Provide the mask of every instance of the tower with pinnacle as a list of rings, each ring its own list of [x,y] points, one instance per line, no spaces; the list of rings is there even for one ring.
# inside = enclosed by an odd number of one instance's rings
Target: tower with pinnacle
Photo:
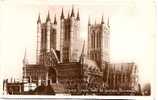
[[[43,64],[44,62],[44,57],[46,53],[51,51],[52,49],[56,50],[56,43],[57,45],[56,41],[57,42],[56,38],[57,32],[58,31],[57,28],[57,23],[56,14],[54,17],[54,22],[52,22],[50,16],[49,12],[48,10],[48,14],[46,18],[46,21],[42,23],[41,21],[40,14],[39,14],[37,22],[37,43],[36,58],[36,63],[39,64]]]
[[[104,18],[103,15],[101,21],[98,25],[95,21],[95,24],[91,24],[90,19],[89,17],[88,26],[88,52],[87,52],[89,60],[90,59],[96,61],[96,62],[102,71],[103,69],[104,71],[106,64],[107,62],[108,64],[109,60],[109,50],[110,46],[109,48],[110,44],[109,46],[110,42],[110,31],[109,18],[105,24]]]
[[[70,16],[68,12],[67,18],[65,17],[63,9],[62,10],[61,16],[60,19],[60,60],[62,63],[71,62],[78,62],[79,60],[79,49],[78,45],[80,34],[80,20],[79,11],[77,12],[77,16],[75,16],[74,8],[72,6],[72,10]]]

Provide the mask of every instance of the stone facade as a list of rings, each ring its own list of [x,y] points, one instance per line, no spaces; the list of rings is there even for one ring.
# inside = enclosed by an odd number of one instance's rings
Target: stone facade
[[[109,62],[109,48],[110,48],[109,46],[110,42],[109,44],[110,40],[110,30],[109,21],[107,21],[107,25],[104,21],[103,17],[102,15],[102,19],[100,24],[96,24],[96,23],[92,25],[90,22],[90,18],[89,20],[88,27],[88,58],[92,60],[96,61],[101,70],[104,70],[105,63]]]
[[[80,21],[79,10],[76,17],[74,11],[74,8],[72,8],[71,15],[71,17],[68,12],[68,16],[69,17],[65,18],[63,8],[62,11],[60,22],[60,53],[61,57],[60,59],[61,63],[74,62],[78,62],[79,60],[79,47],[78,47],[80,39],[79,36],[80,38]]]
[[[76,86],[80,87],[89,88],[87,85],[88,83],[92,88],[99,89],[96,87],[102,88],[117,89],[121,88],[123,89],[128,88],[132,89],[135,84],[136,80],[137,79],[132,77],[135,76],[137,72],[134,71],[135,67],[134,63],[120,63],[116,64],[110,62],[110,53],[109,55],[110,47],[110,30],[109,19],[105,23],[103,15],[100,24],[91,24],[89,19],[88,28],[88,40],[87,55],[84,55],[84,46],[81,54],[80,55],[81,48],[79,47],[80,41],[80,18],[78,10],[76,17],[74,11],[73,7],[70,16],[68,12],[67,18],[65,18],[64,11],[62,8],[60,19],[60,50],[57,50],[57,34],[59,31],[57,28],[57,24],[56,15],[54,18],[54,23],[52,23],[50,18],[49,11],[45,22],[41,24],[40,16],[38,17],[37,26],[37,62],[33,65],[24,63],[23,73],[24,77],[29,77],[34,82],[38,84],[40,79],[43,84],[47,85],[48,79],[51,83],[61,84],[68,88],[72,86],[74,89]],[[117,70],[117,68],[121,68]],[[84,83],[86,84],[81,84]]]
[[[103,79],[109,89],[120,90],[118,89],[127,90],[134,90],[135,88],[138,84],[137,85],[138,79],[138,74],[137,76],[138,71],[137,66],[136,64],[131,62],[132,63],[108,63],[106,67],[105,68],[103,76]]]
[[[81,78],[81,63],[79,62],[80,56],[79,51],[81,51],[78,45],[79,45],[80,41],[80,21],[79,10],[76,15],[75,17],[75,12],[73,7],[70,16],[68,12],[68,15],[66,19],[64,15],[64,10],[62,9],[60,20],[60,28],[61,29],[57,29],[57,25],[56,14],[54,17],[54,21],[52,24],[49,12],[46,18],[46,20],[43,24],[41,21],[40,15],[38,16],[37,25],[37,57],[36,55],[37,60],[36,64],[32,64],[24,63],[23,72],[23,77],[31,78],[32,82],[38,83],[39,80],[43,80],[40,82],[46,85],[48,80],[52,83],[63,83],[69,80],[80,80]],[[57,50],[57,35],[59,31],[60,30],[60,51]],[[24,57],[24,62],[26,62],[25,59]]]
[[[36,59],[37,57],[36,62],[37,64],[41,64],[41,63],[43,64],[44,63],[42,57],[47,53],[45,52],[49,52],[53,49],[56,50],[57,40],[56,38],[58,30],[57,29],[57,23],[56,16],[55,14],[54,21],[52,24],[49,13],[49,11],[45,22],[43,23],[41,22],[40,15],[39,16],[37,22],[37,49],[36,54],[37,52],[36,56],[37,54]]]

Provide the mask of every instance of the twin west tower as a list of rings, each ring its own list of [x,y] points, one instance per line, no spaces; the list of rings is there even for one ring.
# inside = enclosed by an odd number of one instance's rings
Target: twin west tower
[[[81,22],[81,18],[78,10],[76,14],[73,7],[70,14],[65,15],[64,10],[65,9],[61,9],[61,14],[59,18],[55,15],[53,21],[51,20],[49,11],[44,23],[42,23],[39,15],[37,22],[37,60],[36,64],[28,64],[26,61],[26,57],[24,57],[23,64],[23,83],[8,83],[7,79],[4,82],[8,94],[23,94],[31,92],[31,94],[51,94],[52,90],[56,93],[63,93],[75,95],[120,95],[132,95],[137,94],[138,89],[139,86],[137,66],[134,62],[118,63],[110,63],[110,56],[109,52],[110,46],[110,32],[109,17],[106,23],[102,15],[100,22],[92,24],[89,17],[89,22],[87,19],[87,30],[88,36],[87,43],[84,42],[82,47],[82,43],[80,37],[81,32],[80,25],[84,25],[86,22]],[[17,88],[17,84],[19,88],[19,92],[17,92]],[[85,43],[88,46],[85,50]],[[56,20],[60,18],[60,23]],[[84,53],[86,49],[86,55]]]
[[[60,23],[57,22],[56,14],[54,17],[54,22],[52,22],[50,16],[49,11],[45,21],[43,24],[41,21],[40,14],[37,21],[37,64],[44,64],[44,55],[48,52],[52,51],[55,52],[57,51],[58,52],[57,57],[58,58],[60,63],[79,62],[81,54],[81,49],[79,45],[81,44],[80,33],[81,35],[80,28],[80,16],[79,9],[75,15],[75,12],[73,6],[70,15],[69,12],[65,18],[65,16],[64,9],[61,10],[60,21]],[[110,32],[109,19],[106,24],[104,21],[103,15],[101,21],[99,24],[91,24],[90,20],[89,18],[88,25],[88,40],[87,53],[86,57],[91,60],[95,61],[101,69],[105,66],[106,62],[109,62],[109,36]],[[57,38],[60,39],[60,50],[57,50]],[[57,25],[60,25],[60,29],[58,29]],[[57,37],[57,34],[60,34],[60,37]],[[84,24],[86,23],[81,23]]]

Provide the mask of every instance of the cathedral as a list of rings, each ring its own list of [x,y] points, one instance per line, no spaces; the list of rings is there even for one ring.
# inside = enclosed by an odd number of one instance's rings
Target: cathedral
[[[41,80],[41,83],[47,85],[49,80],[52,83],[63,83],[70,80],[73,81],[81,80],[81,78],[83,75],[83,70],[81,62],[82,57],[81,50],[83,49],[78,46],[81,44],[80,39],[80,20],[79,9],[75,15],[75,12],[73,7],[70,15],[69,12],[65,18],[64,9],[62,9],[60,19],[60,24],[57,21],[56,14],[54,17],[54,22],[51,20],[49,12],[44,23],[42,23],[40,16],[41,15],[38,16],[37,25],[37,41],[36,60],[36,64],[27,64],[24,58],[23,76],[24,78],[29,77],[30,80],[31,78],[31,81],[36,83],[40,85],[39,80]],[[61,39],[60,40],[60,50],[57,50],[57,38]],[[60,30],[57,27],[57,25],[60,25]],[[58,32],[60,35],[60,37],[57,37]]]
[[[39,87],[41,84],[46,85],[50,84],[53,86],[58,86],[62,85],[65,90],[70,90],[75,88],[76,86],[81,89],[85,89],[87,83],[92,89],[95,87],[97,91],[100,87],[108,89],[121,89],[119,88],[126,89],[132,89],[136,86],[137,74],[136,76],[137,70],[137,66],[133,63],[119,63],[115,64],[110,62],[110,53],[109,55],[110,47],[110,30],[109,17],[106,22],[103,15],[99,23],[92,24],[89,17],[88,26],[88,34],[87,53],[85,53],[85,41],[83,44],[81,43],[80,37],[80,15],[79,10],[75,13],[73,6],[70,14],[68,13],[66,18],[63,8],[62,10],[61,8],[60,22],[57,21],[56,14],[54,17],[54,22],[50,17],[49,11],[45,21],[46,22],[41,21],[40,15],[38,16],[37,25],[37,41],[36,60],[36,64],[29,64],[24,56],[23,65],[23,80],[27,79],[32,82],[37,84]],[[57,48],[57,39],[60,39],[60,44],[59,51]],[[82,48],[78,46],[81,44],[83,45]],[[60,25],[60,29],[56,28]],[[56,36],[60,33],[60,37]]]

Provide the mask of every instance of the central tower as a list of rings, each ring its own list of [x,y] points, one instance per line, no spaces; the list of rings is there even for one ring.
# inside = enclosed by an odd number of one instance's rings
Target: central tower
[[[69,15],[69,11],[67,17],[68,18],[65,18],[63,9],[62,9],[60,25],[60,56],[61,54],[60,60],[62,63],[73,62],[78,62],[79,60],[79,43],[80,37],[79,39],[80,35],[80,19],[79,12],[78,10],[77,15],[75,18],[74,8],[72,7],[71,15]]]

